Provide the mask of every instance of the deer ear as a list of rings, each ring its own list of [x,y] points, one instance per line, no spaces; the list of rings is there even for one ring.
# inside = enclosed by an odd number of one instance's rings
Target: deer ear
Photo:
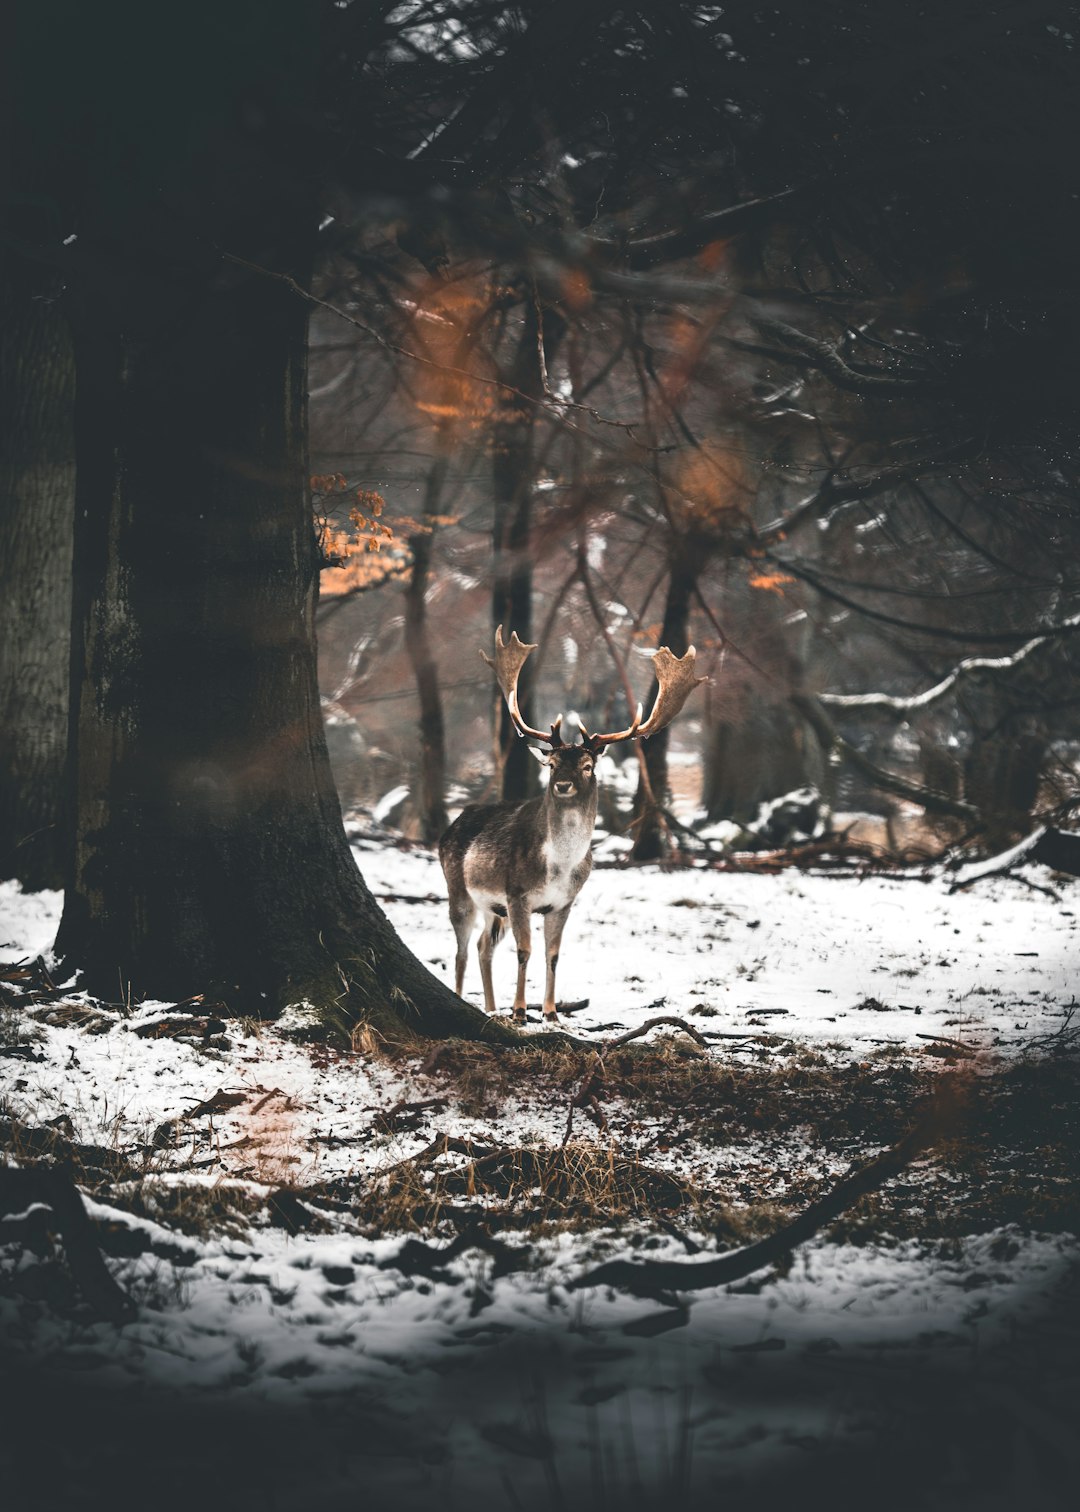
[[[551,752],[530,743],[527,748],[537,761],[544,765],[547,762]]]

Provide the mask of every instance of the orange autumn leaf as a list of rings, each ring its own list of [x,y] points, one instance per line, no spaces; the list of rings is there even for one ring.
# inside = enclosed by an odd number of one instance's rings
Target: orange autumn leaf
[[[792,576],[779,572],[763,572],[755,574],[748,579],[750,588],[776,593],[780,597],[784,596],[783,590],[785,585],[793,584],[795,580]]]

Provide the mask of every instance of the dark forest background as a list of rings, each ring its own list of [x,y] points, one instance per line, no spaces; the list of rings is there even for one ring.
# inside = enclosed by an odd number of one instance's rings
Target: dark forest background
[[[878,815],[857,833],[875,854],[911,859],[964,843],[991,850],[1070,813],[1077,789],[1076,369],[1078,346],[1075,7],[1064,4],[788,4],[443,3],[80,5],[54,0],[15,8],[6,51],[0,397],[0,869],[30,886],[67,885],[61,952],[99,983],[122,969],[143,990],[215,989],[264,1003],[320,976],[314,932],[334,933],[339,957],[370,949],[395,982],[413,971],[354,880],[325,755],[313,647],[342,802],[378,811],[429,842],[464,795],[529,793],[536,777],[475,652],[499,623],[540,646],[522,678],[522,710],[532,723],[573,707],[590,727],[622,727],[654,646],[697,644],[708,696],[671,738],[663,731],[613,787],[604,816],[643,860],[706,843],[742,847],[822,833],[838,815]],[[788,835],[762,825],[761,804],[808,788],[805,815]]]

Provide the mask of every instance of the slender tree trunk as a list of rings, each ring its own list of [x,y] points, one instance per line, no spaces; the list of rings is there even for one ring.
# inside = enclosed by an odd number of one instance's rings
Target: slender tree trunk
[[[75,481],[73,424],[74,366],[69,330],[58,304],[58,280],[49,273],[34,275],[11,251],[0,256],[0,877],[15,877],[28,889],[62,886],[63,867],[71,583],[71,543]]]
[[[513,631],[526,643],[532,638],[533,565],[531,547],[536,404],[544,394],[538,354],[538,316],[531,298],[525,304],[523,328],[508,381],[523,397],[512,396],[507,403],[507,417],[495,426],[493,470],[495,513],[493,533],[494,579],[492,606],[492,627],[502,624],[507,641]],[[498,719],[498,747],[503,756],[501,796],[508,801],[528,798],[538,790],[538,769],[514,727],[504,703],[500,699]],[[535,726],[532,666],[526,661],[518,684],[519,706],[526,722]],[[546,313],[544,326],[545,360],[551,359],[562,333],[562,325],[553,312]]]
[[[436,842],[447,826],[448,818],[445,804],[446,772],[445,730],[436,659],[432,645],[426,611],[426,599],[439,504],[448,464],[447,454],[441,451],[432,464],[427,480],[424,503],[424,519],[430,528],[410,538],[413,564],[405,594],[405,644],[416,681],[419,701],[419,727],[420,747],[417,768],[417,806],[421,839],[430,844]]]
[[[634,808],[638,822],[631,856],[634,861],[650,861],[664,858],[668,844],[667,830],[657,806],[666,803],[669,788],[668,767],[669,728],[664,728],[642,743],[652,801],[643,782],[639,781]],[[669,578],[660,643],[669,647],[676,656],[684,656],[689,644],[689,618],[691,598],[696,580],[695,569],[686,552],[676,548]],[[645,708],[650,708],[659,688],[654,680]]]

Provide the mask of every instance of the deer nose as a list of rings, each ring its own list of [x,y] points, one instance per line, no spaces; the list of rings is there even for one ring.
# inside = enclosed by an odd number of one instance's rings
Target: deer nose
[[[574,790],[574,786],[571,781],[563,780],[558,780],[554,782],[554,789],[556,793],[561,796],[568,796],[572,794]]]

